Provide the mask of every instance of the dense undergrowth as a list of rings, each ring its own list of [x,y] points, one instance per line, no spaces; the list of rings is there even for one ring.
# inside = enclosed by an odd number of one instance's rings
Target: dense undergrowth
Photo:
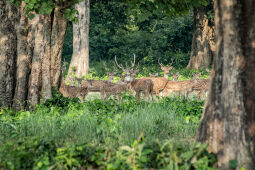
[[[84,103],[80,103],[78,99],[71,99],[63,98],[61,94],[55,93],[53,98],[45,103],[40,105],[33,111],[22,111],[16,112],[6,109],[2,109],[0,113],[0,168],[17,169],[45,169],[49,168],[56,169],[80,169],[83,167],[101,169],[130,169],[159,168],[174,169],[178,167],[181,169],[192,169],[197,168],[206,169],[215,162],[215,158],[211,155],[207,153],[205,145],[195,144],[194,138],[202,111],[203,101],[192,100],[188,100],[180,98],[169,98],[157,99],[156,102],[143,101],[137,102],[134,97],[124,94],[120,105],[116,99],[112,98],[106,101],[96,98],[88,100]]]

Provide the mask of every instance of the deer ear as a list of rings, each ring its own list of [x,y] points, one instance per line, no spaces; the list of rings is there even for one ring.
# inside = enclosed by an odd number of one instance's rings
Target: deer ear
[[[171,66],[169,66],[167,70],[169,71],[172,70],[173,67]]]

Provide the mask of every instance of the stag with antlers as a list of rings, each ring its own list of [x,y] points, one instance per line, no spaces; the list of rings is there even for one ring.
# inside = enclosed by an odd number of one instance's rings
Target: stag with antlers
[[[143,77],[140,79],[151,79],[154,85],[153,88],[154,93],[155,91],[156,96],[159,96],[159,93],[164,90],[165,87],[168,81],[168,76],[169,72],[173,67],[172,68],[173,60],[171,60],[171,62],[168,67],[163,65],[160,61],[160,59],[158,59],[158,62],[161,67],[161,68],[164,72],[164,77],[156,77],[156,76],[154,77],[151,73],[150,76],[152,77]]]
[[[117,62],[116,56],[115,55],[115,60],[116,64],[122,71],[126,73],[127,76],[126,77],[127,85],[128,89],[135,93],[136,99],[138,100],[140,99],[140,95],[141,91],[149,100],[151,95],[152,101],[153,99],[153,84],[152,80],[140,79],[134,79],[135,75],[137,74],[139,70],[138,69],[134,69],[135,63],[135,54],[134,56],[134,60],[132,64],[131,62],[131,67],[128,67],[126,63],[126,68],[125,68]]]

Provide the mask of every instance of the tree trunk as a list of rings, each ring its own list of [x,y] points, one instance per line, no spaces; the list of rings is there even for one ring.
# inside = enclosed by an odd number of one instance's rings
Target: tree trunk
[[[83,1],[75,5],[75,7],[77,10],[79,14],[78,18],[78,22],[77,24],[73,23],[73,54],[68,73],[70,79],[71,77],[70,73],[72,72],[72,68],[75,67],[76,69],[75,75],[78,77],[84,75],[88,74],[89,70],[89,23],[90,13],[89,0],[83,0]]]
[[[255,153],[255,88],[255,44],[255,2],[252,0],[245,0],[241,1],[233,0],[215,0],[215,19],[217,44],[212,77],[208,98],[206,102],[198,131],[198,141],[204,142],[208,143],[208,150],[217,154],[218,160],[218,169],[230,169],[229,164],[232,159],[237,162],[237,168],[254,169],[255,165],[255,161],[254,157]]]
[[[30,20],[26,17],[24,8],[25,4],[22,0],[21,7],[17,10],[6,0],[0,1],[0,80],[0,107],[7,107],[12,106],[14,110],[19,110],[25,108],[27,100],[32,107],[39,103],[41,97],[44,101],[52,97],[51,86],[58,86],[59,82],[62,48],[66,29],[67,21],[63,18],[59,6],[55,10],[53,23],[52,23],[50,14],[42,16],[36,13],[34,19]]]
[[[16,58],[17,40],[15,28],[18,15],[17,10],[10,4],[8,0],[2,0],[4,1],[0,1],[0,107],[7,107],[11,106],[14,93],[15,81],[15,64]]]
[[[50,70],[50,43],[51,27],[50,17],[49,15],[43,16],[36,15],[34,19],[34,25],[37,25],[36,30],[34,36],[36,37],[35,40],[32,63],[32,68],[30,78],[30,85],[28,93],[28,99],[32,107],[33,107],[40,102],[39,101],[40,97],[42,97],[44,101],[52,97],[51,91]]]
[[[199,8],[195,8],[194,11],[194,30],[192,42],[191,54],[189,63],[187,67],[188,68],[192,68],[197,69],[202,68],[206,68],[212,63],[213,55],[215,50],[214,35],[214,29],[213,22],[211,22],[208,18],[207,14],[208,10],[208,8],[204,6],[200,6]]]
[[[60,11],[61,9],[60,7],[56,7],[54,10],[54,16],[52,28],[51,41],[51,83],[53,87],[57,87],[58,88],[60,84],[61,68],[61,58],[64,40],[67,26],[67,20],[63,18],[63,17]]]
[[[16,76],[16,84],[15,93],[13,101],[13,109],[17,111],[25,108],[25,102],[27,98],[28,86],[29,75],[31,70],[31,63],[33,52],[33,43],[34,39],[32,30],[31,28],[32,26],[28,18],[24,13],[24,10],[25,2],[22,2],[22,4],[20,8],[20,19],[19,24],[17,28],[17,60],[16,69],[17,67]]]

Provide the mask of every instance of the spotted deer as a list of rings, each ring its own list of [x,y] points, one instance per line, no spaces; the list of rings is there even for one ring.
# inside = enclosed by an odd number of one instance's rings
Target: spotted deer
[[[116,69],[113,70],[113,72],[110,72],[106,67],[105,65],[106,74],[107,72],[109,79],[107,80],[83,80],[79,82],[81,85],[81,87],[88,87],[88,92],[99,92],[101,93],[101,97],[103,97],[102,94],[101,89],[102,91],[102,86],[112,85],[115,83],[112,83],[112,82],[114,78],[115,73],[116,75]]]
[[[140,98],[140,93],[143,93],[150,101],[150,95],[153,101],[153,85],[154,85],[152,80],[148,79],[134,79],[135,75],[137,74],[139,70],[138,69],[134,69],[135,63],[135,54],[134,56],[134,61],[131,66],[132,67],[128,67],[126,63],[126,68],[125,68],[117,62],[116,56],[115,55],[115,60],[116,64],[122,71],[126,73],[127,88],[132,92],[135,93],[135,96],[138,101]]]
[[[83,103],[85,99],[85,98],[88,93],[88,86],[81,87],[79,83],[79,86],[78,87],[73,85],[74,84],[70,85],[67,85],[65,82],[63,74],[66,68],[66,64],[64,64],[61,69],[62,76],[61,83],[59,90],[60,94],[61,92],[64,97],[76,98],[75,97],[81,98],[80,99]]]
[[[173,81],[177,81],[179,78],[179,72],[172,74],[173,80]]]
[[[159,93],[164,90],[165,87],[168,81],[168,76],[169,72],[173,67],[172,68],[173,60],[171,60],[171,62],[168,67],[163,65],[158,58],[158,62],[161,67],[161,70],[164,71],[164,77],[143,77],[140,79],[151,79],[154,85],[153,88],[154,93],[155,91],[156,96],[159,96]]]
[[[127,83],[126,83],[125,79],[125,75],[120,75],[121,79],[121,80],[117,82],[119,83],[112,83],[104,84],[102,85],[100,90],[101,94],[101,97],[102,95],[104,100],[108,99],[110,95],[114,95],[118,97],[119,104],[120,103],[122,98],[121,95],[124,92],[128,91]]]
[[[189,90],[187,95],[189,95],[192,91],[197,92],[197,96],[198,95],[200,100],[205,98],[205,96],[208,90],[209,86],[210,79],[196,79]],[[211,72],[207,69],[206,71],[210,73]]]
[[[195,74],[194,72],[193,74],[194,78],[192,80],[178,81],[168,81],[168,82],[164,90],[164,95],[162,96],[166,97],[168,96],[173,92],[178,92],[180,96],[181,91],[182,92],[184,92],[185,99],[186,98],[188,98],[189,91],[194,83],[198,80],[201,73]]]

